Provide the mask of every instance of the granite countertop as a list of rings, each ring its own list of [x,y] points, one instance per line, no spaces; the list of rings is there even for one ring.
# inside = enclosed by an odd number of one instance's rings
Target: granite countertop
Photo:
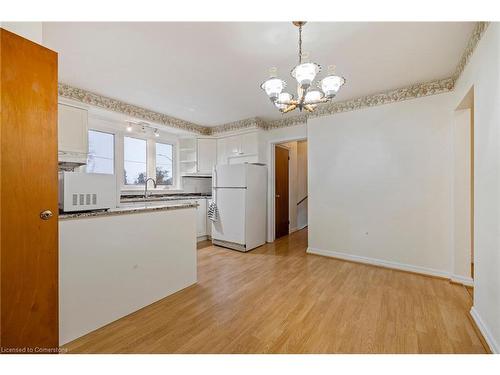
[[[154,205],[118,207],[107,210],[89,211],[83,212],[63,213],[59,215],[59,220],[95,217],[131,214],[152,211],[173,210],[189,208],[194,208],[198,206],[196,203],[183,203],[177,204]]]
[[[186,194],[165,194],[151,195],[146,200],[143,196],[133,195],[122,195],[120,201],[121,203],[134,202],[141,202],[164,201],[181,200],[204,199],[210,199],[212,194],[204,194],[188,193]]]

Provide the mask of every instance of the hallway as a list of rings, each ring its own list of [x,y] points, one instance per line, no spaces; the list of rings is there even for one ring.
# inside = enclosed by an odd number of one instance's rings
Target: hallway
[[[465,288],[440,279],[306,254],[307,240],[307,228],[247,253],[241,253],[207,244],[198,251],[198,283],[72,342],[64,346],[72,353],[486,353],[484,348],[468,316],[472,301]]]

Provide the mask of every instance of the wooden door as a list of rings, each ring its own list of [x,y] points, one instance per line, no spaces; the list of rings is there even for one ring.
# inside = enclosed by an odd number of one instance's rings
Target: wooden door
[[[283,147],[275,146],[275,239],[286,235],[289,233],[289,150]]]
[[[1,149],[0,154],[0,305],[0,345],[5,353],[8,347],[22,352],[55,351],[58,346],[58,218],[57,109],[58,94],[57,79],[57,53],[0,28],[0,93],[1,97],[0,136]],[[52,217],[42,220],[40,213],[47,210],[52,211]],[[46,348],[37,350],[33,348]]]

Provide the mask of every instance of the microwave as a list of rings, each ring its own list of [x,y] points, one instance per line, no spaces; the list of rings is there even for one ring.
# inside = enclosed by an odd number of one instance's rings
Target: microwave
[[[59,209],[65,212],[100,210],[115,208],[117,204],[116,176],[109,174],[90,173],[70,172],[64,171],[59,173]]]

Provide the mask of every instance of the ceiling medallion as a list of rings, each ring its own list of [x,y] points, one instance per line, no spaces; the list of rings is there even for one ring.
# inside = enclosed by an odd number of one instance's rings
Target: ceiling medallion
[[[311,88],[314,80],[321,69],[321,66],[315,63],[307,62],[303,62],[302,45],[302,28],[306,22],[302,21],[294,21],[292,24],[299,28],[298,50],[299,63],[291,72],[291,76],[297,80],[297,99],[291,94],[283,91],[286,86],[286,82],[276,77],[276,68],[270,69],[270,77],[260,86],[266,93],[273,104],[283,113],[287,113],[298,108],[301,112],[304,109],[309,112],[313,112],[319,104],[325,103],[331,101],[336,95],[345,82],[344,78],[334,74],[335,66],[329,66],[328,75],[321,80],[318,85],[319,89]]]

